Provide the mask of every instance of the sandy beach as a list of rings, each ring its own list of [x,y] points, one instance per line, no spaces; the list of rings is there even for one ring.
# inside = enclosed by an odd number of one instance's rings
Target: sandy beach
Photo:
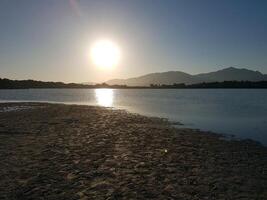
[[[232,141],[223,140],[221,135],[217,134],[182,128],[176,129],[165,119],[147,117],[120,110],[115,110],[101,107],[37,103],[1,103],[0,110],[0,199],[12,200],[17,199],[145,199],[248,199],[267,199],[267,148],[252,140]]]

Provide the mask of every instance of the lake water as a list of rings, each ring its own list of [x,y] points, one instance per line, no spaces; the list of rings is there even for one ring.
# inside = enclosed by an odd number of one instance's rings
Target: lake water
[[[187,127],[218,132],[216,133],[232,134],[240,138],[248,138],[256,140],[267,145],[267,90],[255,89],[31,89],[27,90],[0,90],[0,101],[4,102],[11,101],[30,101],[53,102],[77,104],[96,105],[125,109],[129,111],[146,115],[168,118],[172,121],[178,121],[182,123]]]

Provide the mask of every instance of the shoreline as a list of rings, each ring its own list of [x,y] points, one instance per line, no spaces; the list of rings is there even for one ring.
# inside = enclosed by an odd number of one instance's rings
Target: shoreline
[[[160,199],[174,198],[189,199],[237,199],[241,198],[256,199],[264,199],[267,195],[267,148],[253,140],[227,141],[219,138],[223,135],[189,128],[175,128],[168,120],[155,117],[148,117],[118,109],[106,108],[98,106],[65,104],[57,103],[41,103],[33,102],[8,103],[0,103],[0,110],[4,106],[28,106],[33,108],[0,113],[0,158],[4,163],[0,168],[0,198],[7,199],[27,199],[31,198],[64,199],[149,199],[153,198]]]
[[[204,133],[209,134],[213,134],[218,135],[220,136],[222,140],[231,141],[241,141],[245,140],[253,142],[263,146],[267,148],[267,144],[261,143],[261,142],[251,138],[246,138],[238,137],[238,136],[234,134],[218,132],[206,129],[207,130],[203,129],[184,124],[179,121],[171,120],[167,117],[156,117],[153,115],[140,114],[140,113],[127,110],[127,108],[123,107],[116,107],[118,108],[111,106],[101,106],[96,104],[92,104],[85,102],[68,102],[46,101],[30,101],[24,100],[26,101],[17,100],[18,101],[14,100],[10,101],[0,101],[0,107],[1,109],[1,104],[26,104],[30,103],[37,104],[49,104],[60,105],[81,106],[87,106],[98,107],[106,109],[116,110],[123,111],[130,114],[138,115],[150,118],[158,118],[166,121],[175,128],[180,129],[184,129],[193,130]]]
[[[72,90],[79,89],[115,89],[119,89],[128,90],[126,89],[135,90],[141,89],[148,90],[146,89],[161,90],[169,89],[174,90],[195,90],[193,89],[200,90],[209,90],[207,89],[216,90],[227,89],[231,90],[248,89],[255,89],[266,90],[267,88],[262,88],[258,87],[252,88],[244,88],[246,87],[240,88],[236,87],[228,88],[227,87],[223,88],[211,88],[213,87],[207,88],[170,88],[166,88],[154,87],[156,88],[150,87],[128,87],[124,88],[116,87],[101,87],[83,88],[69,88],[65,87],[67,88],[0,88],[0,90],[40,90],[45,89],[43,90],[53,89],[57,89],[55,90],[62,89],[68,89]]]

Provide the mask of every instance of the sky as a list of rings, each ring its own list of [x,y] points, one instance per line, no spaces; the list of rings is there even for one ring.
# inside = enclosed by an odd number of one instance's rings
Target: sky
[[[117,0],[11,0],[0,0],[0,77],[14,79],[31,79],[49,81],[78,82],[102,82],[115,78],[127,78],[154,72],[173,71],[182,71],[193,74],[217,70],[231,66],[256,70],[267,73],[267,1],[262,0]],[[94,65],[89,55],[92,44],[102,38],[111,40],[119,46],[121,53],[120,63],[112,69],[102,69]]]

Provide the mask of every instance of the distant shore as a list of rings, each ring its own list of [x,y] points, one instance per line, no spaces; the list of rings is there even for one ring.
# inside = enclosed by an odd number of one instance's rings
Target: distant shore
[[[211,82],[203,82],[191,84],[178,83],[174,83],[169,85],[163,84],[155,84],[151,83],[150,85],[139,86],[121,85],[111,85],[104,83],[92,85],[75,83],[52,82],[48,82],[32,80],[19,80],[1,79],[0,77],[0,89],[97,89],[101,88],[122,89],[267,89],[267,81],[233,81]]]
[[[41,103],[0,103],[0,157],[1,161],[0,170],[0,199],[124,199],[264,199],[267,195],[267,148],[252,140],[230,141],[222,139],[222,135],[190,129],[181,128],[177,129],[164,119],[147,117],[122,111],[93,106],[69,105]]]

